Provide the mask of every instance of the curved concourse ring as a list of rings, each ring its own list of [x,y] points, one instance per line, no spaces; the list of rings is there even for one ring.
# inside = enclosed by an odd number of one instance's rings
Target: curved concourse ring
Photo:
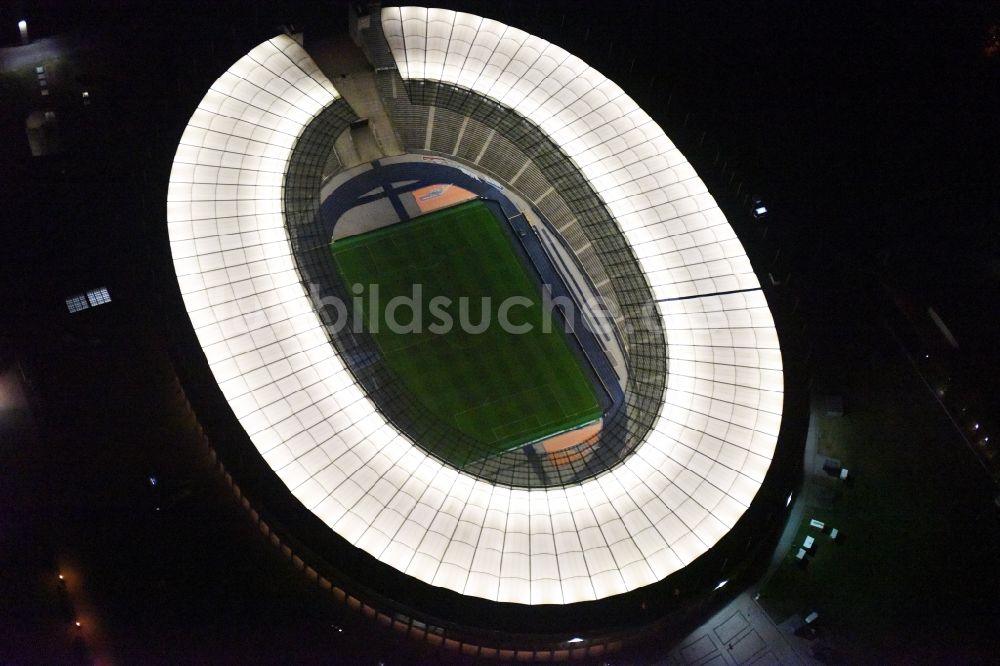
[[[667,339],[670,368],[658,423],[630,457],[611,470],[577,485],[529,490],[494,485],[451,469],[406,439],[381,417],[336,353],[299,279],[286,230],[282,197],[288,158],[305,126],[340,95],[296,41],[282,35],[258,45],[215,82],[194,113],[175,153],[168,195],[168,227],[175,270],[188,314],[219,387],[258,451],[296,498],[340,536],[383,562],[427,584],[494,601],[528,604],[562,604],[605,598],[660,581],[706,552],[735,525],[755,496],[770,465],[780,427],[783,391],[781,354],[771,315],[743,247],[701,180],[661,130],[619,87],[561,48],[498,22],[452,11],[394,7],[382,9],[382,26],[403,80],[437,80],[467,88],[510,107],[540,126],[575,164],[610,210],[652,286]]]

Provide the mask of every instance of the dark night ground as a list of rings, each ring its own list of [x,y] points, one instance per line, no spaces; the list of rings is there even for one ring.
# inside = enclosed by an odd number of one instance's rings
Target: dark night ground
[[[647,88],[650,74],[711,136],[776,210],[771,232],[797,276],[814,343],[817,386],[845,392],[850,413],[878,432],[880,416],[917,430],[912,437],[895,437],[885,456],[859,455],[900,513],[894,525],[917,525],[934,505],[931,522],[893,555],[909,565],[894,567],[897,596],[838,600],[830,632],[840,632],[846,656],[871,659],[865,641],[880,640],[914,658],[989,656],[998,632],[996,568],[996,531],[978,466],[942,419],[878,322],[860,302],[872,301],[885,252],[895,280],[939,310],[955,331],[984,396],[995,396],[998,265],[1000,60],[980,56],[987,26],[1000,18],[993,3],[921,3],[901,11],[887,4],[757,3],[648,3],[608,18],[577,3],[551,3],[523,26],[553,39],[565,10],[564,44],[637,94]],[[172,409],[164,372],[149,372],[165,359],[157,301],[171,277],[163,260],[165,184],[174,145],[193,107],[215,76],[283,21],[317,15],[288,3],[209,3],[109,12],[103,25],[121,28],[87,57],[95,102],[75,151],[49,161],[28,161],[15,97],[3,94],[3,188],[8,242],[0,252],[7,337],[36,385],[40,425],[33,437],[8,430],[0,446],[0,505],[6,507],[0,527],[0,660],[43,663],[66,661],[71,652],[51,579],[55,558],[75,561],[104,637],[120,661],[274,661],[288,654],[295,660],[411,662],[410,649],[314,595],[256,537],[203,464]],[[50,0],[30,15],[36,37],[105,15]],[[71,320],[61,313],[63,296],[101,283],[110,285],[115,304]],[[17,40],[11,9],[0,14],[1,43]],[[865,565],[857,539],[839,575]],[[875,535],[869,512],[861,506],[851,518]],[[144,480],[152,472],[165,479],[157,497]],[[509,9],[535,16],[534,4],[512,2]],[[870,560],[884,567],[885,555],[877,545]],[[670,135],[677,116],[659,118]],[[873,616],[884,633],[868,637]],[[863,402],[874,386],[884,387],[870,403]]]

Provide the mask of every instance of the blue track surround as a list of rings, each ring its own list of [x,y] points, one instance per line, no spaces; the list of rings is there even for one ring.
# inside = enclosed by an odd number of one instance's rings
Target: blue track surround
[[[357,206],[387,197],[401,220],[409,219],[399,196],[430,185],[452,184],[478,195],[498,217],[506,222],[513,246],[525,262],[532,267],[540,289],[548,289],[552,299],[569,299],[580,313],[586,312],[579,296],[581,289],[571,289],[567,282],[570,272],[563,264],[563,257],[550,255],[538,233],[505,193],[502,186],[488,179],[479,177],[459,165],[452,166],[429,160],[385,164],[375,161],[371,163],[372,168],[364,171],[342,183],[322,202],[320,212],[323,238],[332,238],[337,221],[348,211]],[[571,326],[557,306],[553,313],[555,322],[568,330],[572,348],[590,378],[602,408],[605,423],[624,406],[624,393],[614,370],[594,332],[583,317],[577,317]],[[551,231],[551,226],[535,207],[531,209]],[[579,275],[586,275],[582,268],[578,268]],[[562,271],[557,268],[557,264],[564,266]],[[371,193],[380,187],[382,192]],[[397,187],[393,183],[406,183]]]

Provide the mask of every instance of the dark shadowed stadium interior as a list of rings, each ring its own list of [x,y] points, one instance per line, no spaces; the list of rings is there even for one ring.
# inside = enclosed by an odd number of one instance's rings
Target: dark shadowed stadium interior
[[[1000,7],[984,0],[914,3],[723,2],[597,3],[470,0],[429,4],[496,20],[561,47],[616,83],[662,129],[715,199],[760,286],[725,288],[718,311],[645,276],[647,256],[629,248],[590,164],[572,164],[558,132],[468,87],[406,74],[372,28],[358,47],[349,32],[379,9],[367,3],[234,0],[191,2],[20,0],[0,5],[0,184],[4,207],[0,405],[0,662],[13,664],[236,663],[451,664],[541,660],[601,664],[990,662],[1000,646],[1000,363],[996,332],[1000,323]],[[168,220],[172,167],[193,115],[214,83],[256,46],[291,35],[343,95],[301,122],[281,178],[282,264],[299,277],[291,287],[349,296],[350,283],[377,280],[401,294],[419,279],[443,293],[524,295],[534,303],[546,281],[572,295],[597,292],[610,310],[608,329],[589,324],[573,335],[469,337],[486,351],[471,360],[458,339],[433,342],[423,358],[377,334],[327,331],[323,344],[344,361],[344,377],[388,424],[467,478],[528,494],[603,483],[657,436],[664,393],[719,356],[685,356],[672,323],[685,316],[718,323],[734,301],[756,316],[769,311],[780,346],[780,429],[760,487],[713,545],[654,581],[590,600],[529,604],[458,591],[372,555],[368,545],[293,494],[222,383],[189,307]],[[431,164],[415,174],[371,152],[390,140],[352,94],[361,79],[375,91],[402,150]],[[420,216],[420,194],[452,182],[484,200]],[[601,417],[601,432],[564,450],[548,452],[538,440]],[[363,205],[402,222],[338,240],[337,229],[375,219],[349,209]],[[508,406],[463,420],[461,412],[514,385],[523,387]],[[434,224],[469,227],[468,234],[405,234]],[[661,308],[650,329],[631,326],[651,300]],[[357,473],[351,480],[364,490],[385,481]],[[379,159],[368,181],[347,178]],[[557,384],[566,395],[531,396]],[[439,249],[457,241],[461,257]],[[734,398],[708,391],[715,405]],[[398,241],[381,261],[385,238]]]

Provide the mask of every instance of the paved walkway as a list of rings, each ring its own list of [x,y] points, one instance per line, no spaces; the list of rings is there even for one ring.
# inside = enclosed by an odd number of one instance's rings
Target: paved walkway
[[[786,635],[774,624],[748,591],[742,594],[682,641],[668,655],[663,664],[690,664],[718,666],[736,664],[818,664],[797,644],[801,639]]]

